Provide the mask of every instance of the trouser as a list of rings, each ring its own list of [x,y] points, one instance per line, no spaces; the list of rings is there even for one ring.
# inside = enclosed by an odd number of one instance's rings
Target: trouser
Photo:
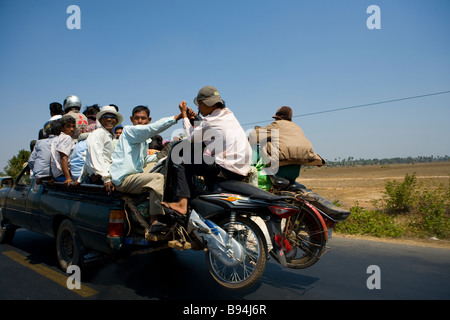
[[[200,164],[179,164],[177,172],[177,183],[175,195],[179,197],[191,198],[194,192],[195,188],[193,181],[193,176],[196,175],[203,176],[207,187],[210,189],[215,179],[219,174],[228,180],[242,180],[246,177],[230,171],[214,163],[210,165],[205,163]]]
[[[159,173],[138,173],[136,174],[132,174],[126,177],[120,185],[115,187],[118,191],[124,193],[137,194],[141,194],[145,192],[149,192],[149,208],[151,216],[160,215],[164,214],[164,212],[160,202],[162,201],[164,185],[164,176]]]
[[[283,166],[280,166],[276,175],[278,176],[289,180],[291,184],[295,183],[296,178],[298,178],[300,174],[301,166],[302,165],[287,165]]]

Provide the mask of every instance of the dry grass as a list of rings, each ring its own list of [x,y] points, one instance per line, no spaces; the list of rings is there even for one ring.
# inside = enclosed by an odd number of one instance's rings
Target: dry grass
[[[386,182],[390,180],[403,180],[406,174],[416,174],[418,185],[422,187],[432,188],[441,183],[448,183],[450,178],[450,162],[436,162],[434,163],[402,164],[396,165],[376,165],[349,167],[309,167],[302,169],[301,174],[297,181],[302,184],[331,201],[338,200],[342,205],[342,207],[348,209],[353,206],[358,202],[360,206],[366,209],[374,209],[371,201],[381,198],[385,189]]]

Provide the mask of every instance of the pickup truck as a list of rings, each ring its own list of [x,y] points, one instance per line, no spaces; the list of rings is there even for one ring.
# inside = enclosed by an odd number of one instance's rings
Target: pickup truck
[[[0,243],[10,243],[13,239],[17,228],[24,228],[56,239],[57,256],[61,267],[65,272],[70,264],[82,266],[90,261],[99,260],[105,254],[111,256],[119,254],[123,248],[126,241],[124,237],[125,217],[124,202],[118,194],[109,195],[103,190],[103,186],[86,185],[76,188],[68,188],[59,183],[49,184],[37,184],[35,179],[30,178],[30,171],[27,165],[15,180],[11,178],[2,180],[0,192]]]

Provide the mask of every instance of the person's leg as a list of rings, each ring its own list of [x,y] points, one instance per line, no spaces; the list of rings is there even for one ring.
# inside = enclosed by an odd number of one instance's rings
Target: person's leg
[[[176,202],[161,202],[162,206],[168,209],[174,210],[180,214],[185,215],[187,212],[188,200],[191,195],[191,191],[192,187],[190,182],[192,181],[192,170],[191,165],[187,164],[179,164],[176,174],[177,176],[175,195],[179,200]]]
[[[164,176],[159,173],[140,173],[131,175],[125,178],[121,185],[116,187],[118,191],[125,193],[137,194],[141,194],[145,192],[149,192],[149,207],[151,218],[150,225],[155,224],[158,220],[158,216],[163,215],[164,213],[161,203],[163,194],[164,184]]]
[[[300,173],[301,165],[287,165],[285,166],[280,166],[278,171],[276,175],[282,178],[288,179],[289,180],[291,184],[295,183],[296,178],[299,177]]]
[[[175,195],[179,198],[177,202],[162,202],[161,204],[166,208],[171,209],[183,215],[187,214],[188,204],[188,200],[191,196],[195,188],[192,182],[193,176],[196,175],[204,176],[206,181],[209,181],[213,178],[217,176],[220,171],[216,166],[203,163],[201,164],[185,164],[179,165],[177,172],[177,183]]]
[[[217,166],[223,176],[228,180],[234,180],[241,181],[245,179],[247,177],[233,172],[222,167],[218,166]]]

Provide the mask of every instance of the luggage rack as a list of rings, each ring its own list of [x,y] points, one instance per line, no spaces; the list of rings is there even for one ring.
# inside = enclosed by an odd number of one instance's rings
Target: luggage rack
[[[335,205],[320,195],[307,188],[307,187],[301,184],[296,182],[291,184],[288,179],[283,178],[276,176],[271,176],[272,183],[277,190],[276,193],[281,195],[286,194],[294,194],[296,199],[300,199],[299,198],[312,204],[326,216],[335,222],[344,221],[348,218],[351,212],[343,209]]]

